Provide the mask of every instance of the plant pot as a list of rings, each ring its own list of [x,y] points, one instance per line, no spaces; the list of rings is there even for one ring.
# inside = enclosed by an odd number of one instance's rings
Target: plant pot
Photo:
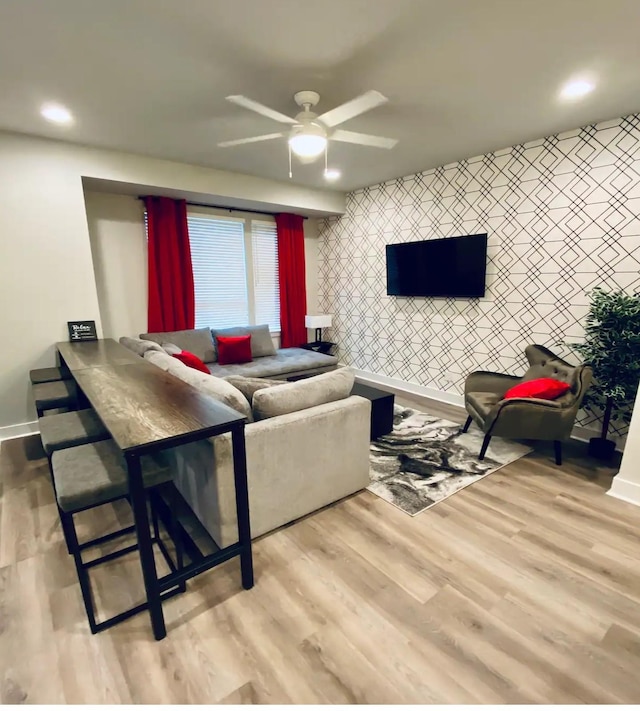
[[[615,441],[599,437],[589,439],[589,445],[588,449],[589,455],[600,460],[606,461],[610,461],[615,451],[616,444]]]

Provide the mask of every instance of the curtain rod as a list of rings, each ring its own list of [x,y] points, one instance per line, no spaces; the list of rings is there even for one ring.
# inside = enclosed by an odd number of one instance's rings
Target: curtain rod
[[[186,206],[202,207],[222,210],[230,212],[241,212],[275,217],[279,213],[259,211],[257,210],[237,208],[233,208],[226,206],[215,205],[209,204],[186,201]],[[143,201],[145,196],[139,196],[138,199]],[[308,219],[306,216],[302,216],[304,221]]]

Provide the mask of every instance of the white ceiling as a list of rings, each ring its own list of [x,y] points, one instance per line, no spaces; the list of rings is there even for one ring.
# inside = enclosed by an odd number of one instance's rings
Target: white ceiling
[[[228,94],[243,94],[290,115],[296,113],[291,94],[304,88],[321,92],[320,113],[371,88],[389,96],[390,103],[342,125],[347,129],[399,138],[399,144],[391,151],[332,143],[329,162],[342,169],[343,177],[332,189],[352,189],[600,120],[640,111],[640,0],[0,0],[0,128],[285,180],[288,172],[285,140],[219,150],[215,142],[281,130],[281,125],[225,102]],[[585,72],[597,78],[596,91],[571,104],[558,99],[559,88],[567,79]],[[67,129],[47,123],[38,115],[41,103],[54,100],[72,109],[77,122]],[[325,188],[320,164],[293,168],[295,182]]]

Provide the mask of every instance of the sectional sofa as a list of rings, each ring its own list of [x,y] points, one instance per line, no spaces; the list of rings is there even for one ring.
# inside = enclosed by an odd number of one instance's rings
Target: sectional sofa
[[[221,377],[236,375],[258,378],[274,378],[287,379],[307,375],[319,374],[337,368],[338,358],[301,348],[283,348],[275,349],[267,324],[255,326],[243,326],[224,329],[214,329],[204,328],[182,331],[140,334],[141,339],[162,344],[173,344],[198,356],[207,366],[211,374]],[[237,336],[251,334],[251,347],[253,360],[248,363],[229,365],[218,364],[215,340],[216,336]]]
[[[259,536],[364,488],[369,484],[369,456],[370,400],[350,395],[355,377],[349,368],[337,368],[333,360],[320,366],[329,371],[294,382],[246,377],[233,373],[222,378],[194,370],[168,354],[156,340],[121,338],[120,342],[158,367],[209,394],[245,415],[248,422],[245,431],[251,526],[253,538]],[[169,450],[174,469],[176,486],[218,546],[225,547],[237,541],[234,480],[230,435],[223,435]],[[279,376],[289,376],[293,373],[307,373],[312,369],[300,370],[303,361],[298,359],[295,371],[288,366]],[[193,352],[207,339],[195,339],[191,342],[182,341],[184,349]],[[260,372],[271,373],[275,364]],[[216,361],[208,360],[210,370]],[[322,355],[303,351],[304,355]],[[256,356],[256,360],[273,356]]]

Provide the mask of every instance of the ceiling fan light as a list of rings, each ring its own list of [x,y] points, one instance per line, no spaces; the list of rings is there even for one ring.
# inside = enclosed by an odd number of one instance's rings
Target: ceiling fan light
[[[311,159],[316,158],[324,152],[327,144],[327,140],[325,136],[319,135],[311,135],[303,133],[299,133],[289,138],[289,144],[293,153],[298,157]]]

